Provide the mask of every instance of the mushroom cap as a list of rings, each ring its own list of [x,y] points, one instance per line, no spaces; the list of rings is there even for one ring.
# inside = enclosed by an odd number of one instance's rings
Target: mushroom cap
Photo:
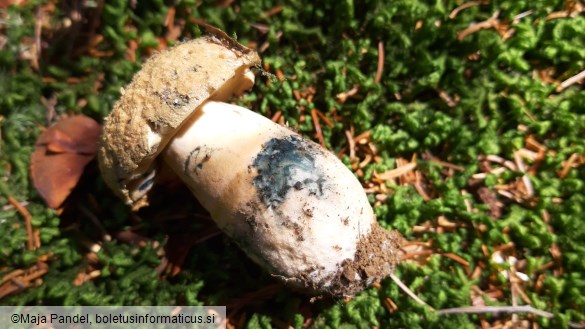
[[[111,113],[105,120],[99,145],[98,156],[100,168],[105,181],[115,192],[129,204],[134,204],[145,197],[152,185],[156,170],[155,159],[168,143],[178,129],[206,100],[226,101],[252,87],[254,83],[254,76],[249,68],[260,65],[261,60],[255,51],[245,47],[223,33],[215,31],[213,34],[189,41],[157,54],[148,60],[126,88],[121,91],[121,97],[116,103]]]

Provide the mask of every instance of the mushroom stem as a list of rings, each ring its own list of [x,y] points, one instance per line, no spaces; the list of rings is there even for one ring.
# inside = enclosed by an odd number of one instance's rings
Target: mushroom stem
[[[247,255],[275,276],[297,288],[314,293],[326,292],[336,296],[351,296],[375,280],[388,276],[397,262],[397,254],[400,237],[379,227],[361,184],[338,158],[312,141],[304,139],[294,132],[258,114],[238,106],[208,100],[181,128],[167,146],[163,154],[165,162],[172,168],[209,212],[220,228],[237,242]]]

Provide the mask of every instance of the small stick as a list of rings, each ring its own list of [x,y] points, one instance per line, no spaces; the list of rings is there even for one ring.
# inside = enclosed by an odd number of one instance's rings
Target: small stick
[[[443,161],[433,155],[429,153],[425,154],[431,159],[429,160],[440,165],[444,167],[458,171],[465,171],[465,168],[454,164]]]
[[[470,263],[461,257],[455,254],[451,253],[444,253],[442,255],[453,260],[462,265],[467,267],[471,264]]]
[[[422,305],[426,306],[430,308],[430,310],[434,311],[436,310],[422,300],[415,294],[397,277],[392,273],[391,275],[390,273],[390,278],[409,296],[415,300],[415,301],[421,305]]]
[[[442,100],[444,100],[446,104],[450,107],[454,107],[458,104],[457,103],[448,93],[443,90],[438,90],[439,96]]]
[[[414,258],[418,256],[430,256],[434,254],[435,253],[431,250],[420,250],[422,251],[418,251],[410,252],[407,253],[399,259],[402,261]]]
[[[282,115],[282,113],[283,112],[279,111],[277,112],[272,116],[271,120],[274,122],[278,122],[278,121]]]
[[[456,8],[449,14],[449,18],[452,19],[454,19],[459,13],[461,11],[468,8],[479,5],[482,3],[479,1],[471,1],[466,3]]]
[[[315,126],[316,135],[321,145],[325,148],[327,148],[325,143],[320,124],[319,119],[317,116],[316,111],[317,110],[313,109],[311,111],[311,116],[313,120],[314,128]]]
[[[533,12],[533,10],[529,10],[527,11],[526,11],[517,15],[513,18],[513,21],[516,22],[532,14]]]
[[[396,178],[406,174],[410,172],[416,168],[417,164],[411,162],[403,166],[400,166],[394,169],[389,170],[379,174],[374,175],[376,176],[376,177],[381,179],[386,180],[393,178]]]
[[[0,280],[0,284],[2,284],[14,278],[19,276],[23,276],[25,273],[25,271],[21,269],[17,269],[12,272],[7,274]]]
[[[566,162],[562,170],[558,174],[561,179],[564,179],[570,170],[576,162],[578,158],[578,154],[577,153],[573,153]]]
[[[432,199],[431,198],[425,190],[422,183],[422,176],[420,172],[419,171],[415,171],[417,172],[414,172],[415,176],[415,183],[413,184],[418,193],[423,197],[424,201],[428,201]]]
[[[270,17],[275,15],[279,13],[283,10],[283,7],[280,5],[278,5],[274,7],[263,13],[263,16],[268,17]]]
[[[437,314],[441,315],[456,314],[476,314],[495,313],[493,314],[502,313],[528,313],[547,318],[554,318],[554,314],[549,312],[537,309],[529,305],[522,305],[520,306],[478,306],[460,307],[444,309],[437,311]],[[585,324],[579,323],[569,322],[568,325],[572,328],[585,328]]]
[[[382,41],[379,41],[378,46],[378,62],[377,69],[375,77],[375,81],[376,83],[380,83],[384,68],[384,59],[385,55],[384,50],[384,46]]]
[[[316,113],[320,119],[321,118],[324,121],[326,125],[332,128],[334,127],[334,126],[326,116],[319,110],[315,109]]]
[[[35,15],[34,41],[35,40],[34,46],[34,50],[32,56],[31,64],[32,68],[38,71],[39,69],[39,60],[41,56],[41,51],[42,43],[41,39],[42,33],[42,27],[43,13],[42,8],[38,6]]]
[[[497,163],[502,165],[513,171],[518,171],[516,164],[515,164],[511,161],[505,159],[499,156],[495,155],[488,155],[485,159],[488,161]]]
[[[362,141],[363,140],[365,139],[367,143],[368,140],[370,140],[371,132],[371,131],[372,130],[368,130],[360,134],[354,138],[358,143],[363,144]]]
[[[361,168],[363,168],[370,163],[373,158],[371,154],[366,154],[365,157],[365,159],[359,163],[358,167]]]
[[[561,92],[562,91],[568,87],[584,79],[585,79],[585,70],[584,70],[572,77],[563,81],[560,85],[556,87],[555,91],[557,92]]]
[[[15,199],[11,196],[6,197],[8,200],[24,218],[27,235],[27,249],[30,250],[36,249],[37,247],[34,242],[34,234],[31,222],[32,216],[25,207],[24,207]]]
[[[496,25],[498,21],[497,17],[498,17],[500,12],[498,10],[488,19],[484,21],[474,24],[463,30],[457,33],[457,37],[459,41],[461,41],[466,37],[471,34],[472,34],[482,29],[487,29],[492,28]]]
[[[518,306],[516,292],[514,288],[514,284],[512,280],[512,274],[516,271],[512,268],[511,270],[507,270],[508,276],[508,280],[511,286],[511,296],[512,304],[513,308]],[[512,317],[512,323],[514,324],[518,322],[518,314],[513,312]]]
[[[353,129],[352,127],[350,132],[350,130],[345,130],[345,134],[348,140],[349,146],[349,153],[350,161],[354,161],[355,158],[356,160],[355,149],[355,141],[353,137],[354,133],[353,134]]]
[[[356,84],[348,91],[337,94],[336,97],[337,98],[339,102],[343,103],[350,97],[354,96],[359,90],[359,85]]]
[[[524,174],[521,178],[526,190],[527,195],[532,197],[533,195],[534,197],[534,188],[529,178],[525,173],[526,173],[526,167],[522,158],[519,153],[520,152],[514,152],[514,156],[516,165],[519,171]]]
[[[175,16],[176,12],[176,8],[174,6],[170,6],[172,7],[169,7],[167,14],[163,23],[163,26],[167,27],[169,30],[173,30],[175,26],[174,25]]]

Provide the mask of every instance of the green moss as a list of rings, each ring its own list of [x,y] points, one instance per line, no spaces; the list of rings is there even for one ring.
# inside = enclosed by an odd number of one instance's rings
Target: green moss
[[[399,230],[407,239],[432,240],[432,248],[437,252],[457,254],[471,265],[465,266],[447,257],[434,255],[422,266],[408,261],[400,265],[396,274],[433,308],[469,306],[471,286],[485,288],[491,274],[497,276],[502,267],[489,260],[495,247],[513,241],[515,257],[526,261],[524,272],[531,277],[523,289],[535,307],[553,312],[557,319],[536,319],[541,327],[566,327],[568,322],[584,321],[583,280],[585,177],[582,164],[561,178],[559,174],[572,154],[585,154],[585,93],[579,83],[556,93],[556,84],[582,71],[585,63],[585,17],[546,19],[548,14],[566,9],[564,1],[494,1],[464,9],[454,19],[448,16],[462,2],[425,0],[314,2],[297,0],[284,2],[244,0],[222,9],[213,0],[175,2],[175,22],[184,28],[178,40],[168,40],[168,45],[201,35],[194,18],[202,18],[236,36],[240,42],[267,46],[261,54],[269,74],[283,73],[285,81],[259,75],[254,91],[239,101],[269,117],[280,111],[287,123],[311,139],[316,135],[310,111],[317,108],[333,122],[333,128],[321,122],[326,145],[337,153],[347,147],[345,131],[353,127],[357,135],[369,129],[382,161],[363,167],[365,183],[378,173],[395,168],[396,159],[417,156],[419,170],[431,199],[426,202],[413,185],[399,186],[388,183],[389,197],[374,209],[381,226]],[[169,31],[165,23],[170,7],[165,1],[108,1],[99,14],[94,7],[83,8],[84,22],[99,19],[95,32],[104,39],[92,48],[103,57],[82,50],[91,32],[87,25],[43,29],[40,67],[36,71],[25,58],[34,36],[36,0],[0,12],[5,43],[0,49],[0,203],[8,206],[7,195],[26,202],[35,228],[39,229],[42,248],[32,251],[25,249],[27,238],[21,214],[9,207],[0,208],[0,276],[34,265],[41,255],[52,254],[42,285],[0,300],[1,304],[221,304],[274,283],[236,248],[219,237],[193,247],[180,274],[173,278],[161,278],[157,269],[161,262],[160,249],[174,229],[155,222],[153,213],[131,214],[124,204],[112,195],[94,171],[78,194],[90,208],[89,194],[99,206],[91,209],[109,234],[127,230],[131,226],[154,241],[140,248],[117,240],[102,243],[97,263],[89,265],[83,240],[100,240],[95,227],[85,216],[60,216],[47,209],[31,185],[28,168],[36,137],[47,123],[47,110],[40,99],[56,97],[55,114],[83,113],[101,121],[146,57],[158,47]],[[276,293],[275,301],[243,306],[247,328],[268,328],[285,323],[299,329],[309,319],[316,328],[406,327],[411,328],[476,328],[480,317],[469,315],[439,317],[406,296],[387,278],[378,289],[369,289],[348,302],[308,304],[307,299],[285,289]],[[525,147],[529,135],[548,148],[546,155],[528,175],[534,189],[534,198],[522,204],[502,197],[501,219],[490,218],[490,204],[485,204],[469,181],[480,169],[479,155],[497,155],[513,161],[515,152]],[[493,29],[483,29],[458,40],[456,34],[473,24],[487,19],[495,13],[515,31],[506,40]],[[414,233],[412,227],[435,222],[440,215],[457,224],[453,231]],[[479,185],[493,189],[517,181],[521,174],[510,172],[489,176]],[[101,275],[76,287],[73,283],[77,274],[94,265]],[[48,18],[53,27],[71,13],[59,6]],[[380,43],[384,50],[384,69],[379,82],[375,82]],[[464,171],[453,171],[427,159],[427,154],[461,167]],[[497,304],[512,304],[506,278],[498,278],[505,294]],[[336,97],[358,85],[358,92],[343,102]],[[391,315],[383,305],[388,297],[399,306]],[[135,62],[129,60],[129,40],[137,43]],[[470,279],[468,273],[478,266],[483,266],[478,279]],[[314,89],[314,95],[296,100],[295,92],[306,94]],[[534,289],[539,274],[544,276],[541,290]],[[551,256],[552,247],[560,249],[559,259]],[[282,10],[266,14],[278,4]],[[512,22],[522,12],[528,15]],[[542,267],[552,261],[554,268]]]

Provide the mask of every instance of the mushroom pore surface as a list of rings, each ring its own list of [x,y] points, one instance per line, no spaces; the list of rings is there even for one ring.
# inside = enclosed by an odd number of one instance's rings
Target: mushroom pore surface
[[[246,254],[271,274],[292,286],[312,294],[327,294],[335,296],[351,296],[376,280],[388,276],[396,265],[400,236],[379,227],[361,184],[340,160],[314,142],[304,139],[296,133],[258,114],[241,107],[208,100],[182,127],[163,151],[164,160],[190,189],[223,231],[237,242]]]

